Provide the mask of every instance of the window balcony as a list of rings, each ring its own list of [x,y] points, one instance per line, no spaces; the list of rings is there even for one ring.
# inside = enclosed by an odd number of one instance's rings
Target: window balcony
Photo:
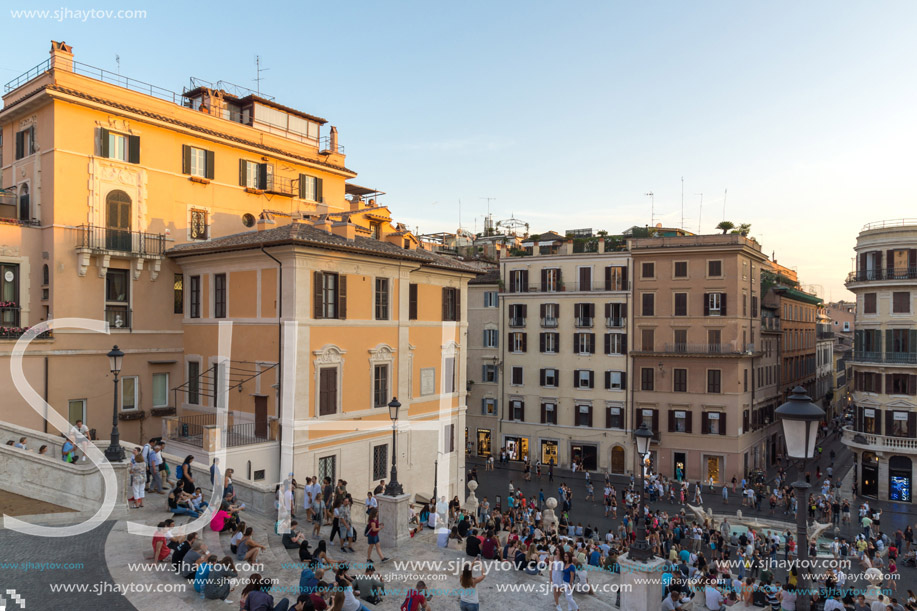
[[[917,267],[909,267],[904,267],[858,270],[850,273],[846,280],[847,284],[859,282],[863,282],[889,280],[910,280],[917,279]]]
[[[593,327],[593,317],[577,317],[575,321],[575,326],[578,328],[589,328]]]
[[[512,317],[509,321],[509,326],[513,328],[518,328],[526,326],[526,319],[523,317]]]
[[[91,225],[83,225],[78,228],[80,232],[76,250],[88,251],[94,254],[123,254],[138,257],[161,257],[165,248],[165,235],[139,232]]]
[[[558,319],[555,317],[546,317],[541,319],[541,326],[544,328],[556,328],[558,325]]]
[[[853,353],[851,361],[861,363],[872,363],[896,365],[913,365],[917,364],[917,352],[892,352],[858,351]]]
[[[606,319],[606,327],[611,328],[622,328],[626,326],[626,318],[622,317],[610,317]]]
[[[755,348],[754,344],[748,344],[743,347],[741,344],[733,342],[724,344],[714,344],[704,343],[700,344],[690,343],[665,343],[662,351],[655,351],[670,354],[690,354],[694,355],[701,354],[711,354],[736,355],[753,353]]]
[[[917,439],[911,436],[905,437],[886,436],[869,433],[859,432],[852,427],[845,427],[843,430],[843,440],[846,445],[874,452],[879,452],[883,451],[896,452],[907,451],[912,452],[917,452]]]
[[[107,305],[105,309],[105,319],[111,329],[131,329],[131,309],[126,305],[121,306],[117,305]]]

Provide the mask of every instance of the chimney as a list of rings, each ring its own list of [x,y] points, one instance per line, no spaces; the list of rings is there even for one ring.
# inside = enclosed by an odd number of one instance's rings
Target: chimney
[[[272,216],[269,213],[263,212],[259,216],[256,226],[258,233],[272,227],[269,227],[276,224]]]
[[[330,233],[332,232],[332,222],[325,216],[324,216],[315,221],[316,222],[312,225],[317,229]]]
[[[329,147],[332,154],[336,154],[338,151],[338,132],[336,126],[331,126],[330,131],[330,135],[329,140],[330,142]]]
[[[73,72],[73,56],[72,47],[68,45],[63,41],[59,42],[51,40],[50,67],[53,69],[58,69]]]
[[[345,238],[349,241],[353,241],[355,238],[355,225],[346,220],[335,222],[332,226],[331,231],[334,235]]]

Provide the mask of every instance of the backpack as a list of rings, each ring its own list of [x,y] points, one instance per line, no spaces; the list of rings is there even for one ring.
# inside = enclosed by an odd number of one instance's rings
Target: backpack
[[[400,607],[400,611],[414,611],[415,608],[413,604],[415,599],[416,592],[412,590],[409,592],[407,597]]]

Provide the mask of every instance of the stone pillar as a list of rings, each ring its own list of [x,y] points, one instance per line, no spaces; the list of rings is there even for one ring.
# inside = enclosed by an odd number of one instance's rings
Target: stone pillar
[[[662,600],[663,589],[661,580],[665,560],[661,558],[654,558],[645,563],[631,560],[628,554],[623,554],[619,559],[621,579],[620,583],[621,589],[621,609],[645,609],[650,610],[659,608]]]
[[[383,526],[380,532],[380,541],[385,548],[397,547],[404,542],[410,539],[410,527],[409,523],[410,517],[409,507],[411,498],[409,493],[394,497],[380,494],[377,498],[379,507],[379,521]]]
[[[881,500],[888,500],[889,496],[889,454],[885,453],[877,453],[878,461],[878,498]],[[862,480],[860,480],[860,484],[862,485]]]
[[[545,502],[545,508],[542,512],[542,521],[543,529],[546,533],[557,523],[557,519],[554,513],[554,509],[557,505],[557,500],[553,497],[548,497]]]
[[[478,486],[478,482],[472,480],[467,483],[469,494],[463,507],[465,511],[476,518],[479,504],[475,494],[475,491]]]

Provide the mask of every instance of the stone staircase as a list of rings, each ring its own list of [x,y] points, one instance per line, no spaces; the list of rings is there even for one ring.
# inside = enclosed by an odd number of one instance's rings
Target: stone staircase
[[[109,570],[115,583],[125,590],[125,596],[138,610],[167,609],[171,611],[231,608],[226,602],[202,599],[190,582],[174,574],[168,562],[160,570],[131,570],[130,564],[142,564],[148,569],[152,566],[151,538],[128,534],[125,521],[120,521],[110,531],[105,548]],[[429,590],[449,591],[459,587],[456,569],[469,559],[462,549],[437,547],[435,533],[426,528],[398,550],[383,550],[393,559],[383,564],[374,561],[377,572],[382,574],[386,588],[402,591],[414,586],[418,579],[424,579]],[[275,603],[282,595],[295,602],[301,570],[297,551],[285,549],[279,536],[273,533],[273,524],[263,517],[243,514],[246,524],[252,527],[255,541],[267,545],[256,560],[260,570],[240,570],[239,579],[246,579],[253,571],[273,579],[276,585]],[[513,607],[534,606],[540,608],[553,607],[547,587],[548,576],[530,576],[518,570],[502,570],[492,567],[489,575],[478,587],[483,609],[512,601]],[[615,594],[599,592],[595,595],[576,594],[576,600],[584,611],[615,610]],[[328,545],[328,552],[335,560],[362,564],[366,558],[367,543],[358,526],[358,541],[354,545],[355,553],[342,553],[338,545]],[[218,534],[205,527],[202,536],[210,552],[221,558],[230,554],[228,534]],[[131,519],[153,525],[169,517],[169,513],[148,508],[142,512],[129,512]],[[390,594],[378,605],[365,604],[368,608],[381,611],[397,611],[405,594]],[[433,596],[433,608],[457,608],[458,595],[449,592]],[[590,572],[590,584],[611,584],[620,582],[619,576],[598,572]],[[497,591],[497,586],[503,584],[531,585],[535,590],[530,592]],[[426,565],[396,568],[396,561],[443,563],[437,567]],[[242,586],[237,586],[227,599],[237,606]],[[331,526],[324,526],[320,535],[327,540]],[[175,520],[181,526],[190,520],[182,517]],[[318,539],[310,538],[311,547],[315,549]],[[170,592],[155,592],[167,587]],[[356,575],[363,571],[352,570],[351,574]]]

